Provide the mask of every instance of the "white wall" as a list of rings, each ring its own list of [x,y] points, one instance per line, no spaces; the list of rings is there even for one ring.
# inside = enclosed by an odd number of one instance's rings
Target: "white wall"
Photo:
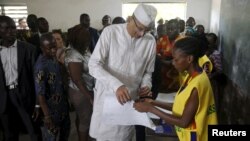
[[[20,5],[25,4],[27,0],[0,0],[0,4],[15,4],[19,5],[20,3]]]
[[[77,24],[79,24],[79,18],[82,13],[88,13],[91,19],[91,26],[98,28],[101,28],[101,20],[104,15],[107,14],[113,17],[120,15],[121,15],[121,1],[119,0],[27,0],[28,12],[31,13],[35,14],[39,17],[45,17],[48,21],[50,25],[50,29],[60,28],[64,30],[65,31],[69,28]]]
[[[220,16],[220,12],[221,0],[212,0],[211,15],[211,19],[210,32],[212,32],[218,35],[219,33],[219,26]]]
[[[102,17],[106,14],[110,15],[112,18],[116,16],[122,16],[122,2],[141,2],[145,1],[149,2],[150,0],[2,0],[6,3],[26,2],[28,9],[29,14],[35,14],[39,17],[44,17],[48,20],[50,25],[50,29],[60,28],[66,31],[70,27],[74,25],[79,23],[79,18],[80,14],[85,13],[89,13],[91,20],[91,25],[96,28],[101,29],[101,21]],[[196,20],[196,24],[202,24],[205,26],[205,30],[209,32],[210,24],[210,20],[211,0],[187,0],[187,18],[192,15]],[[184,1],[186,0],[152,0],[150,2],[177,2]]]
[[[200,24],[204,25],[205,29],[205,33],[206,32],[210,31],[210,18],[211,4],[211,0],[187,0],[187,17],[186,15],[187,19],[189,17],[194,17],[196,21],[196,24]]]

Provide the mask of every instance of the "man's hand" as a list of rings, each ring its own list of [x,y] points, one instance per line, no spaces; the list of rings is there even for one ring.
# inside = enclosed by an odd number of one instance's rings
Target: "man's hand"
[[[51,117],[52,116],[47,115],[49,116],[44,116],[44,125],[49,129],[51,129],[55,127],[54,123]]]
[[[35,107],[34,111],[32,115],[32,119],[35,121],[37,121],[40,116],[41,116],[41,112],[40,107]]]
[[[131,100],[131,98],[129,94],[129,92],[125,85],[120,86],[117,90],[116,93],[116,95],[117,99],[121,105],[125,104],[126,102]]]
[[[147,86],[140,88],[138,92],[139,97],[152,97],[152,93],[149,87]]]

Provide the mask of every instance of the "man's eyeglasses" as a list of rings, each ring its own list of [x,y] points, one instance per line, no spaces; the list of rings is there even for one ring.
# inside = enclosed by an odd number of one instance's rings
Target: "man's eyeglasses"
[[[139,31],[140,32],[145,32],[143,33],[147,32],[147,29],[145,28],[139,27],[134,16],[132,16],[134,22],[136,27]]]

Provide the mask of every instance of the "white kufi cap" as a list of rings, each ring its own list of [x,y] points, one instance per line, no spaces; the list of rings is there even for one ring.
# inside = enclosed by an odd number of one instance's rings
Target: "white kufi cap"
[[[154,21],[155,23],[155,18],[157,14],[157,12],[156,8],[150,5],[140,4],[139,4],[135,10],[134,13],[134,15],[138,21],[142,24],[147,27],[151,25]]]

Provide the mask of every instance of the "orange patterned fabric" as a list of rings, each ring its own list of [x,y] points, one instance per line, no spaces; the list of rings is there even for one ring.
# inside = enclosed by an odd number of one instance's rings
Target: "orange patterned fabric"
[[[170,92],[177,91],[179,87],[179,78],[177,70],[175,70],[173,65],[171,63],[169,64],[162,63],[161,70],[161,75],[162,81],[159,87],[159,91],[162,92]],[[168,37],[169,36],[165,35],[158,39],[157,44],[157,54],[160,55],[162,60],[169,60],[169,62],[172,58],[172,48],[175,42],[184,36],[179,35],[174,41],[170,42]]]
[[[160,39],[157,40],[157,54],[161,54],[160,55],[163,59],[171,57],[169,58],[172,58],[172,48],[175,42],[176,41],[184,37],[180,35],[178,35],[178,37],[173,41],[171,43],[167,35],[162,36]]]
[[[171,50],[172,46],[169,40],[167,35],[165,35],[161,37],[157,42],[157,53],[161,55],[162,58],[169,57],[173,56],[172,55]]]

